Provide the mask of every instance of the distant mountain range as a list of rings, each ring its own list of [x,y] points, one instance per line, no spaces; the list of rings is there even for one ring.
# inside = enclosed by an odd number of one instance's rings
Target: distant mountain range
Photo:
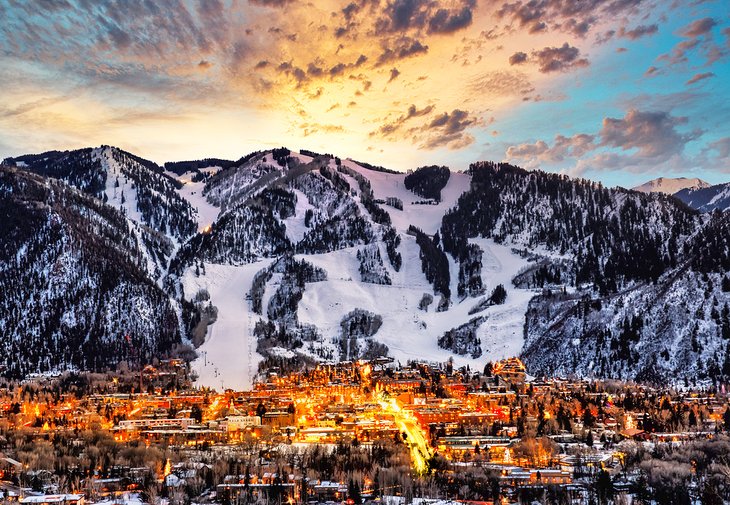
[[[115,147],[102,147],[8,158],[0,169],[0,303],[0,372],[17,378],[35,372],[73,368],[103,370],[125,360],[142,361],[196,347],[200,357],[192,363],[204,386],[245,387],[261,367],[295,368],[320,361],[369,358],[386,355],[400,361],[454,359],[456,364],[482,368],[487,360],[521,355],[533,374],[570,374],[663,382],[730,381],[730,214],[699,212],[723,207],[724,191],[704,195],[718,186],[683,189],[674,196],[605,187],[590,181],[489,162],[474,163],[462,174],[437,166],[422,167],[408,174],[325,154],[283,148],[251,153],[234,161],[214,158],[158,165]],[[671,184],[665,179],[652,188],[703,186],[697,179]]]
[[[684,189],[674,194],[674,196],[693,208],[697,209],[703,212],[710,212],[716,210],[725,211],[730,209],[730,183],[725,183],[704,188],[696,189]]]
[[[671,178],[661,177],[649,181],[639,186],[634,187],[633,190],[645,193],[662,193],[674,196],[693,208],[703,212],[710,212],[716,210],[724,211],[730,209],[730,183],[712,185],[698,178]]]
[[[687,178],[683,177],[675,178],[660,177],[649,181],[631,189],[645,193],[657,192],[672,195],[684,189],[692,190],[708,188],[710,184],[698,178]]]

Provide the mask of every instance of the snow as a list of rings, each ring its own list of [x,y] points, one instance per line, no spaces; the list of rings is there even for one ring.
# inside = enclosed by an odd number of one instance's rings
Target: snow
[[[383,317],[383,325],[373,339],[388,345],[391,356],[400,361],[421,360],[446,361],[452,355],[457,365],[479,366],[488,360],[519,355],[523,342],[524,315],[529,301],[535,294],[531,291],[512,288],[511,278],[527,265],[527,261],[514,254],[509,247],[496,244],[489,239],[474,239],[485,251],[483,277],[488,295],[496,284],[503,284],[509,294],[505,305],[493,306],[478,314],[470,316],[467,312],[478,303],[479,298],[468,298],[461,302],[456,302],[447,312],[436,312],[437,297],[427,312],[419,310],[418,305],[424,293],[432,293],[433,289],[420,270],[419,250],[413,237],[404,236],[400,250],[404,260],[402,272],[391,272],[394,285],[378,285],[359,282],[358,262],[356,257],[357,247],[325,254],[300,256],[309,262],[328,271],[328,280],[307,285],[298,312],[300,322],[313,324],[320,328],[326,343],[339,334],[339,323],[346,314],[357,308],[371,311]],[[437,340],[447,331],[483,314],[488,318],[479,329],[484,354],[475,360],[468,356],[455,356],[452,352],[438,347]]]
[[[305,164],[310,163],[313,159],[312,157],[307,155],[291,151],[290,155],[288,155],[292,158],[297,159],[300,163]],[[272,158],[271,162],[275,164],[275,162]]]
[[[144,256],[147,270],[154,279],[159,273],[156,262],[152,257],[142,237],[142,233],[139,227],[145,224],[141,213],[138,209],[137,198],[137,192],[134,186],[134,181],[122,172],[121,168],[113,156],[111,147],[102,147],[94,150],[92,156],[98,158],[107,173],[105,191],[107,199],[107,204],[122,211],[127,219],[129,232],[134,236],[138,249]],[[170,237],[174,242],[174,238]]]
[[[306,233],[311,228],[307,228],[304,223],[306,210],[315,210],[315,207],[311,205],[307,197],[304,193],[297,189],[289,188],[289,190],[295,193],[297,200],[295,208],[295,215],[283,220],[286,227],[286,232],[287,236],[292,243],[295,244],[301,241]]]
[[[204,342],[197,350],[199,358],[192,363],[192,368],[198,375],[197,385],[215,388],[242,390],[250,388],[261,357],[256,352],[256,342],[253,336],[254,325],[260,316],[252,312],[246,297],[256,273],[270,265],[273,260],[264,260],[256,263],[239,266],[205,264],[205,273],[196,278],[193,269],[188,269],[183,278],[183,285],[186,297],[191,298],[199,289],[207,289],[211,297],[211,303],[219,310],[216,322],[208,327],[208,333]]]
[[[730,199],[730,185],[725,185],[722,190],[717,193],[707,204],[708,207],[712,206],[719,207],[721,203],[725,203],[725,208],[721,208],[720,210],[727,210],[727,205],[726,200]]]
[[[515,288],[512,283],[512,278],[528,265],[528,261],[512,252],[510,247],[497,244],[491,239],[476,238],[469,241],[480,246],[483,251],[482,264],[482,280],[488,296],[499,283],[503,285],[507,292],[507,298],[505,304],[490,307],[483,313],[489,316],[487,320],[481,327],[479,332],[482,339],[482,348],[485,355],[489,355],[493,359],[499,359],[519,355],[524,342],[523,332],[528,303],[535,294],[532,290],[520,289]]]
[[[350,160],[342,160],[343,165],[360,173],[370,180],[375,198],[384,200],[388,197],[396,197],[401,199],[404,207],[402,211],[386,205],[380,206],[390,214],[394,228],[401,232],[405,232],[411,224],[421,229],[427,234],[432,235],[440,228],[443,215],[456,204],[459,197],[470,188],[471,177],[465,173],[452,172],[446,186],[442,191],[442,201],[436,205],[415,205],[411,202],[424,200],[423,198],[413,193],[405,188],[404,181],[406,174],[394,174],[369,170]]]
[[[93,156],[99,158],[103,167],[107,173],[105,193],[108,199],[106,203],[113,207],[123,211],[128,218],[138,223],[143,223],[141,212],[137,211],[137,193],[133,186],[133,182],[124,174],[123,174],[119,165],[113,157],[110,146],[94,149]],[[119,186],[116,186],[118,180]]]
[[[669,178],[662,177],[648,181],[641,185],[632,188],[633,190],[645,193],[657,192],[672,195],[684,189],[700,189],[710,187],[708,183],[698,178],[688,178],[684,177],[674,178]]]
[[[362,309],[381,315],[384,323],[373,339],[388,346],[390,355],[399,361],[416,360],[445,361],[452,357],[457,365],[483,366],[483,362],[519,355],[523,345],[523,329],[528,302],[535,295],[532,291],[513,288],[511,280],[529,263],[506,246],[497,244],[491,239],[472,239],[483,251],[482,281],[485,287],[485,295],[461,300],[456,297],[458,278],[458,263],[449,257],[453,298],[449,311],[437,312],[438,295],[426,312],[417,308],[425,293],[433,294],[433,286],[426,279],[422,271],[419,248],[414,237],[405,233],[411,223],[431,235],[438,231],[443,216],[469,188],[471,177],[465,174],[452,173],[438,205],[413,205],[421,198],[404,188],[405,174],[392,174],[368,170],[349,160],[342,160],[344,165],[362,174],[370,181],[376,198],[398,197],[405,203],[403,211],[384,205],[401,237],[402,269],[397,273],[389,262],[383,244],[377,244],[393,285],[380,285],[361,282],[356,247],[320,254],[296,255],[327,272],[327,281],[307,284],[298,308],[299,323],[316,325],[322,336],[322,344],[335,350],[333,339],[339,336],[341,320],[352,310]],[[196,278],[192,269],[188,269],[183,279],[185,295],[190,298],[201,288],[207,289],[218,312],[218,320],[209,327],[205,342],[198,350],[200,357],[193,364],[200,385],[221,388],[243,389],[251,386],[260,357],[255,351],[254,323],[262,317],[252,312],[246,297],[255,274],[275,261],[270,259],[253,264],[240,266],[205,264],[205,273]],[[483,351],[482,357],[459,356],[438,346],[438,339],[446,332],[477,317],[486,317],[477,331]],[[299,242],[308,230],[304,225],[304,217],[308,209],[316,210],[306,193],[290,187],[297,197],[294,215],[284,220],[287,236],[294,243]],[[187,181],[180,193],[198,210],[201,225],[216,218],[218,208],[207,203],[201,196],[202,184]],[[469,312],[499,284],[503,284],[508,294],[506,304],[491,307],[470,316]],[[274,274],[268,283],[262,301],[264,320],[269,301],[281,280],[281,274]],[[288,349],[274,347],[268,351],[274,356],[291,357],[294,353]],[[358,194],[355,199],[364,214],[359,198],[359,186],[352,177],[342,174]],[[306,343],[301,352],[312,352],[317,345]]]
[[[89,505],[143,505],[146,503],[144,501],[138,493],[123,493],[122,495],[116,496],[112,499],[107,499],[100,501],[91,501]]]
[[[212,224],[218,216],[220,211],[219,207],[210,203],[203,195],[203,190],[205,186],[205,182],[201,181],[197,182],[192,181],[193,173],[186,173],[176,179],[184,184],[182,188],[178,190],[179,195],[189,202],[195,211],[198,225],[198,231],[201,231]],[[219,167],[208,167],[212,170]],[[208,169],[201,169],[202,172]]]

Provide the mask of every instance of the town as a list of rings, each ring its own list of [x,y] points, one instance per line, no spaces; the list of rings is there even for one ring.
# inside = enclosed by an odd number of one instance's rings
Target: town
[[[145,503],[308,503],[408,503],[439,500],[492,503],[636,503],[654,501],[658,503],[720,503],[730,497],[730,439],[725,434],[730,424],[728,399],[723,390],[676,390],[623,382],[530,377],[517,357],[486,364],[482,370],[455,369],[452,363],[396,363],[388,357],[367,361],[332,363],[292,372],[272,366],[250,391],[216,391],[194,387],[187,363],[178,359],[162,360],[138,370],[125,370],[104,374],[64,374],[29,377],[21,383],[7,382],[0,391],[0,499],[24,504]]]

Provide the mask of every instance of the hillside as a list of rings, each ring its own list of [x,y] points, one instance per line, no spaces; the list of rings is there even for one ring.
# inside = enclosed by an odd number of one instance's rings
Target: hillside
[[[725,312],[730,280],[725,281],[728,228],[722,217],[701,214],[669,195],[606,188],[594,182],[488,162],[474,163],[465,174],[430,165],[406,175],[330,155],[293,152],[285,148],[251,153],[235,161],[214,159],[166,164],[166,169],[114,148],[23,156],[6,162],[15,187],[44,186],[31,205],[10,198],[3,205],[27,234],[0,238],[7,273],[18,263],[13,255],[27,243],[53,252],[60,242],[43,231],[43,217],[59,213],[60,230],[92,229],[82,241],[68,240],[83,252],[114,230],[114,248],[85,253],[72,292],[87,293],[96,301],[109,296],[96,279],[90,288],[85,279],[112,277],[125,286],[122,299],[144,290],[143,300],[125,312],[106,312],[105,342],[133,323],[143,325],[149,340],[146,349],[166,350],[179,341],[195,344],[200,357],[193,364],[202,385],[244,388],[262,365],[293,369],[316,361],[390,356],[399,361],[454,359],[456,364],[481,368],[487,360],[522,354],[532,372],[680,381],[690,374],[717,381],[730,372],[723,367],[730,328]],[[66,317],[60,309],[47,316],[39,303],[27,308],[46,317],[33,331],[44,341],[57,342]],[[16,306],[23,295],[31,300],[60,296],[44,276],[35,281],[16,273],[12,280],[31,289],[13,294]],[[0,313],[0,324],[19,335],[19,313],[9,303]],[[90,366],[83,351],[42,367]],[[50,272],[58,260],[41,255],[30,260],[33,272]],[[166,321],[164,329],[149,330],[142,305]],[[61,213],[58,202],[71,200],[76,214]],[[46,209],[44,215],[25,214],[23,205]],[[36,358],[25,360],[21,370],[32,370],[40,364]],[[140,188],[148,181],[155,193]]]
[[[22,377],[28,373],[69,368],[98,369],[113,365],[125,358],[147,361],[170,350],[182,339],[174,302],[152,280],[149,266],[151,252],[160,258],[171,253],[170,241],[128,220],[122,212],[61,182],[11,168],[1,168],[0,173],[0,220],[3,228],[0,241],[0,303],[0,363],[9,375]]]
[[[730,183],[726,183],[698,189],[687,189],[677,192],[674,196],[688,205],[703,212],[711,212],[716,210],[723,211],[730,209]]]

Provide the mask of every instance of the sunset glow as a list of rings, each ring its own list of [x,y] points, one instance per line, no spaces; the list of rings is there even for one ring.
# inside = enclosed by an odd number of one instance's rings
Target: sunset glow
[[[235,159],[250,151],[282,145],[334,153],[402,170],[439,162],[459,171],[476,159],[507,160],[523,166],[592,177],[610,184],[630,184],[658,174],[699,176],[712,182],[724,181],[730,145],[728,100],[730,27],[724,2],[585,1],[552,0],[501,2],[466,0],[417,1],[412,0],[303,3],[289,0],[125,2],[123,7],[111,2],[58,1],[28,2],[0,1],[3,90],[0,96],[0,157],[110,143],[159,162],[211,156]]]

